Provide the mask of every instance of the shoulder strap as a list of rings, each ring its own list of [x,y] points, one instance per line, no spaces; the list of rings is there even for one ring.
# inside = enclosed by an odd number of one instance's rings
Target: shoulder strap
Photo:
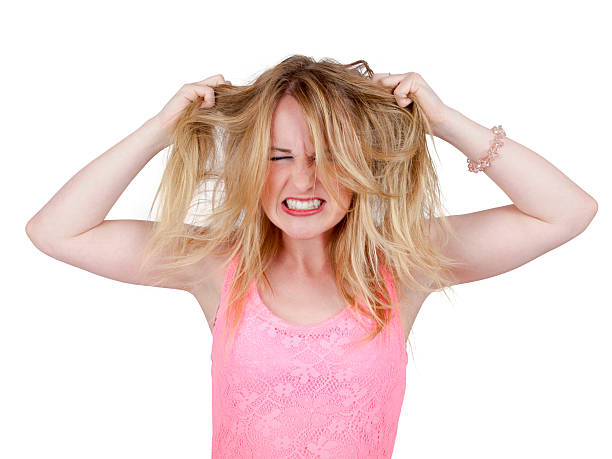
[[[224,314],[227,307],[229,293],[235,273],[237,266],[238,254],[231,259],[226,268],[225,272],[224,281],[220,298],[220,300],[215,317],[213,323],[213,327],[216,322],[218,317],[222,314]]]
[[[394,304],[391,311],[390,332],[396,336],[396,338],[401,345],[400,347],[407,362],[408,357],[406,352],[405,343],[404,328],[401,322],[401,314],[396,289],[393,281],[393,277],[390,270],[386,265],[382,265],[381,271],[385,280],[385,284],[390,294],[392,301]]]
[[[391,297],[394,302],[397,302],[397,294],[394,283],[393,282],[392,276],[390,271],[386,265],[382,265],[381,267],[381,271],[385,280],[385,284],[390,293]]]

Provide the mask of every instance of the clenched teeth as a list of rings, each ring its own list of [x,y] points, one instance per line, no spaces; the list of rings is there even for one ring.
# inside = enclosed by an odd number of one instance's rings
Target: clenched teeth
[[[287,206],[291,209],[301,210],[314,209],[319,208],[322,203],[322,201],[318,199],[315,199],[307,201],[302,201],[290,199],[286,199],[285,202]]]

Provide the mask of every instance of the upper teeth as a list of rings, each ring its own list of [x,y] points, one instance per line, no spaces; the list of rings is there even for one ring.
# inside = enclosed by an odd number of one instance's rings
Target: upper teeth
[[[313,209],[317,208],[321,205],[322,201],[318,199],[315,199],[307,201],[303,201],[288,199],[286,201],[288,207],[294,209]]]

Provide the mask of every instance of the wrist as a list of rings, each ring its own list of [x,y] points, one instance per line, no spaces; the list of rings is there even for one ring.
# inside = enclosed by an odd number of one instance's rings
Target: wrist
[[[150,118],[143,124],[143,128],[149,131],[154,138],[156,144],[159,147],[160,151],[165,148],[169,146],[171,134],[164,126],[161,122],[157,115]]]
[[[444,105],[443,109],[440,112],[432,121],[431,124],[434,135],[444,140],[448,134],[451,126],[456,118],[460,113],[448,106]]]

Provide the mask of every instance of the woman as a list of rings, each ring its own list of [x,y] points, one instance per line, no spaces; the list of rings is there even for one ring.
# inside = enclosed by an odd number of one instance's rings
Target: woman
[[[183,87],[156,116],[77,173],[29,222],[26,230],[35,245],[50,256],[100,275],[125,282],[187,290],[198,300],[213,332],[213,457],[391,457],[405,389],[406,341],[422,303],[431,292],[505,273],[570,240],[584,230],[597,212],[597,202],[545,159],[506,136],[501,126],[488,130],[443,103],[418,73],[374,74],[365,60],[343,65],[329,59],[318,61],[294,55],[258,76],[249,86],[233,86],[220,74]],[[514,204],[463,215],[443,215],[437,177],[427,147],[426,134],[444,139],[466,155],[469,171],[486,173],[512,200]],[[170,144],[172,149],[156,198],[161,197],[157,221],[103,220],[125,188],[150,159]],[[194,205],[208,201],[210,209],[205,216],[193,211],[191,224],[184,223]]]

